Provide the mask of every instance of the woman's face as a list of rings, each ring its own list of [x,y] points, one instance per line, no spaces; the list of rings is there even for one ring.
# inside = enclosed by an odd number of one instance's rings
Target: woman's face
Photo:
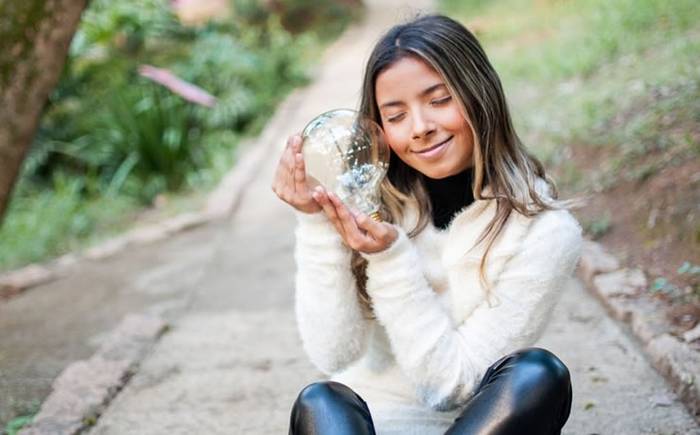
[[[472,165],[473,143],[473,132],[461,111],[457,98],[450,94],[442,78],[430,65],[415,57],[404,57],[379,74],[375,83],[375,92],[385,134],[391,148],[403,162],[430,178],[438,179],[457,174]]]

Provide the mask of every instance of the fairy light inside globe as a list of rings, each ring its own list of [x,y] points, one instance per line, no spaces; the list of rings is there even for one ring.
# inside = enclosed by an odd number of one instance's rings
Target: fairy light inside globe
[[[358,112],[348,109],[338,109],[321,114],[312,120],[304,129],[302,151],[306,167],[307,179],[310,187],[320,184],[327,190],[335,193],[347,206],[376,217],[380,207],[379,185],[387,172],[390,152],[379,124],[367,118],[360,116]]]

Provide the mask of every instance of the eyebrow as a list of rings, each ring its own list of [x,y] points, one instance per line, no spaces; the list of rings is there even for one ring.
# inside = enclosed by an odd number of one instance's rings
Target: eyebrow
[[[424,96],[428,95],[441,87],[446,88],[445,84],[443,83],[439,83],[432,85],[420,92],[419,96]],[[400,101],[389,101],[379,106],[380,110],[382,108],[401,105],[404,104]]]

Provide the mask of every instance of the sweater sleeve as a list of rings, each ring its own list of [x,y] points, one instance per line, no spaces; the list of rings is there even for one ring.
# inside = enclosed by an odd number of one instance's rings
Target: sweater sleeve
[[[503,355],[534,343],[544,328],[567,280],[571,275],[580,254],[581,232],[577,222],[566,212],[550,212],[565,217],[544,217],[535,222],[523,240],[522,247],[507,263],[495,280],[490,290],[499,302],[492,307],[485,301],[459,324],[455,324],[424,277],[418,254],[404,232],[390,248],[380,253],[368,255],[368,289],[378,321],[385,327],[398,364],[413,383],[419,398],[428,406],[437,410],[449,410],[464,404],[470,397],[488,367]],[[449,291],[457,292],[477,291],[477,283],[464,282],[456,284],[451,282]],[[459,267],[479,267],[464,264]]]
[[[296,231],[295,259],[297,267],[296,282],[295,307],[298,327],[304,348],[312,363],[323,373],[331,374],[341,370],[354,361],[363,353],[367,342],[368,323],[359,301],[354,277],[350,269],[351,251],[346,247],[330,222],[322,214],[310,215],[297,213],[298,223]]]

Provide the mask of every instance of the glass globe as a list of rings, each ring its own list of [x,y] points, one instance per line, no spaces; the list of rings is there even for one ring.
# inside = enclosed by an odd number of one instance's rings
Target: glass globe
[[[302,133],[303,140],[302,151],[306,167],[307,179],[311,188],[319,184],[329,191],[334,192],[349,207],[377,218],[380,205],[379,185],[387,172],[390,153],[381,126],[351,109],[337,109],[322,114],[310,121]]]

